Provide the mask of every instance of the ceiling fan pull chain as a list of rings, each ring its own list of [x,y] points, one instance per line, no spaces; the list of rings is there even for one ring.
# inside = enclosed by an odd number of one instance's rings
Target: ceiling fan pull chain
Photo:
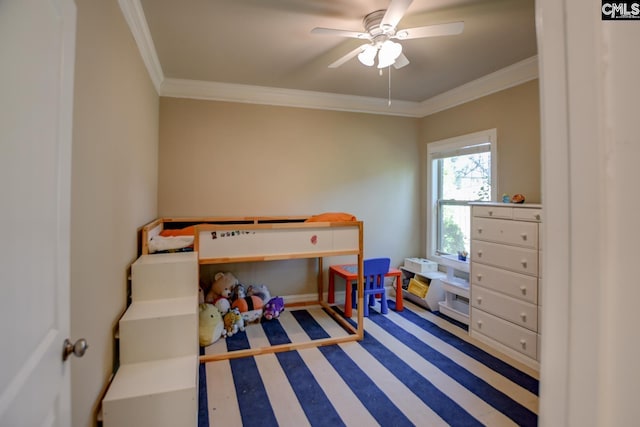
[[[388,105],[390,108],[391,104],[391,66],[389,66],[388,69]]]

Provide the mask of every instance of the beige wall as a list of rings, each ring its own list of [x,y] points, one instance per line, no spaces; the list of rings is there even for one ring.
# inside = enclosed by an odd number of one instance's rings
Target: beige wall
[[[126,304],[126,279],[128,266],[135,259],[137,250],[136,229],[157,215],[158,98],[116,1],[76,0],[78,11],[72,161],[71,260],[71,337],[88,339],[89,349],[83,358],[71,360],[73,427],[94,426],[94,410],[113,367],[113,328]]]
[[[415,119],[365,114],[169,98],[160,98],[159,214],[163,216],[282,215],[307,215],[330,211],[346,211],[354,214],[365,223],[365,257],[390,256],[394,265],[401,263],[404,257],[419,255],[419,237],[415,228],[419,221],[419,198],[418,123]],[[243,283],[266,283],[272,292],[287,295],[314,291],[314,276],[308,271],[314,267],[308,260],[221,267],[233,271]]]
[[[541,203],[540,115],[539,108],[538,80],[534,80],[426,117],[421,120],[420,137],[422,158],[426,158],[426,143],[493,128],[497,128],[498,184],[497,191],[498,197],[504,193],[511,195],[518,193],[525,195],[526,202]]]
[[[128,266],[136,258],[136,229],[156,216],[195,215],[279,215],[310,214],[327,211],[349,211],[365,221],[365,256],[390,256],[396,265],[405,257],[423,254],[421,204],[424,143],[492,127],[498,128],[499,192],[523,192],[531,202],[540,200],[539,130],[537,82],[531,82],[422,119],[167,98],[158,99],[116,2],[77,0],[78,20],[72,178],[71,317],[72,337],[87,337],[91,348],[86,355],[72,363],[73,426],[92,426],[95,406],[113,365],[112,330],[126,303],[126,278]],[[268,284],[274,293],[292,294],[314,291],[313,261],[294,261],[224,266],[246,282]]]

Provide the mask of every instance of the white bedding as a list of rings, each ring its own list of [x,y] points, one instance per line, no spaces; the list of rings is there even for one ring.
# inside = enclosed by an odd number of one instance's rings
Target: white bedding
[[[174,236],[166,237],[158,235],[151,238],[148,244],[149,253],[154,253],[159,251],[163,251],[181,249],[188,247],[193,245],[194,240],[194,236]]]

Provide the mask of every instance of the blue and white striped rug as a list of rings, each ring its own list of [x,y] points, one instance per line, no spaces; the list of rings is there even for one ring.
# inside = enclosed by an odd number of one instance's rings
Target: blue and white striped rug
[[[538,380],[436,325],[433,314],[411,304],[406,304],[403,312],[390,311],[388,315],[382,315],[373,309],[365,322],[365,337],[363,341],[207,363],[200,366],[200,400],[199,427],[218,426],[395,426],[532,426],[537,425]],[[345,335],[345,331],[319,307],[285,311],[278,320],[250,326],[246,331],[204,349],[206,355],[246,348]]]

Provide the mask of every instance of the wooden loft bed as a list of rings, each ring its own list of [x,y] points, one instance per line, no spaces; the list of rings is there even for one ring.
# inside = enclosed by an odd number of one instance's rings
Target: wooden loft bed
[[[145,226],[142,231],[142,254],[148,253],[148,242],[154,236],[159,234],[165,226],[181,226],[194,225],[194,249],[198,254],[199,265],[312,258],[317,258],[317,300],[287,304],[288,307],[311,305],[321,305],[332,318],[350,333],[346,336],[242,350],[213,355],[204,355],[199,358],[202,362],[250,356],[361,340],[364,335],[364,322],[362,309],[357,311],[357,323],[355,328],[323,299],[323,258],[327,256],[353,255],[357,257],[358,273],[358,284],[363,284],[363,221],[305,222],[310,217],[205,217],[201,218],[167,218],[159,219]],[[362,286],[358,286],[357,307],[363,307],[364,299]]]

